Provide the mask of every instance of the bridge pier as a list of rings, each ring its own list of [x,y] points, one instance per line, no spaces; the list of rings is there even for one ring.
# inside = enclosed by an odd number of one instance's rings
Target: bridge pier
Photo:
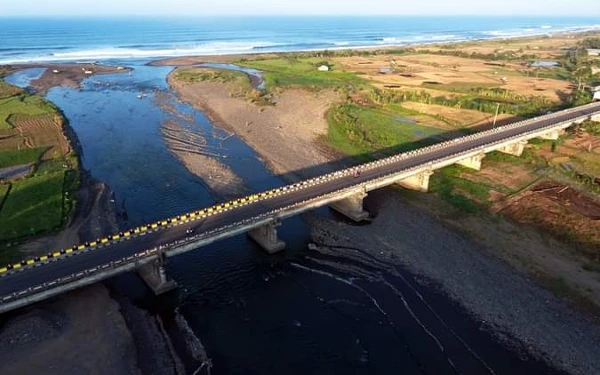
[[[363,201],[367,194],[366,192],[362,192],[336,202],[330,203],[331,208],[347,217],[356,222],[361,222],[367,220],[369,217],[369,213],[363,209]]]
[[[554,141],[559,139],[559,137],[565,134],[565,130],[564,129],[560,129],[558,130],[554,130],[550,132],[540,135],[539,138],[545,140],[552,140]]]
[[[286,244],[278,238],[277,233],[277,227],[281,225],[280,221],[275,221],[268,224],[258,228],[252,230],[248,233],[249,237],[261,246],[267,253],[272,254],[279,252],[285,249]]]
[[[481,170],[482,161],[485,157],[485,153],[481,152],[482,153],[467,158],[459,161],[456,163],[467,168],[473,169],[478,171]]]
[[[173,280],[168,278],[164,266],[165,262],[163,254],[156,260],[145,264],[137,268],[138,273],[152,291],[157,295],[165,293],[177,288],[177,283]]]
[[[519,157],[523,154],[525,147],[526,146],[528,142],[526,141],[521,141],[511,144],[510,144],[502,148],[498,149],[499,152]]]
[[[427,192],[429,184],[430,177],[433,175],[433,171],[427,170],[428,171],[421,172],[397,182],[397,184],[405,188],[412,190],[423,192]]]

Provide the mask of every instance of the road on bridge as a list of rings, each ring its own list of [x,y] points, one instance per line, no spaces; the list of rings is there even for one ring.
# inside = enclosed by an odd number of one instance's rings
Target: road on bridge
[[[481,148],[486,145],[520,135],[527,132],[544,128],[557,123],[566,122],[578,117],[594,114],[600,111],[600,102],[582,108],[559,112],[550,117],[545,116],[525,122],[522,126],[513,127],[509,126],[498,127],[498,131],[483,137],[470,139],[466,137],[464,141],[450,143],[447,147],[430,149],[430,151],[399,159],[391,163],[382,165],[376,168],[365,168],[359,176],[346,175],[307,186],[295,191],[267,198],[201,219],[173,226],[159,227],[155,231],[136,236],[92,250],[84,252],[76,252],[68,257],[62,257],[37,266],[5,273],[0,279],[0,302],[3,297],[89,269],[115,261],[150,249],[187,238],[187,229],[193,229],[196,236],[236,223],[257,217],[263,214],[331,193],[356,186],[396,173],[429,163],[433,161],[459,153]]]

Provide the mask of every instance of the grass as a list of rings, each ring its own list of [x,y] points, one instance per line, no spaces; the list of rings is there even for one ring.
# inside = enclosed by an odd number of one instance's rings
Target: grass
[[[435,89],[449,92],[462,93],[472,93],[479,89],[485,89],[496,88],[501,85],[498,83],[493,83],[471,82],[452,82],[445,84],[439,84],[424,82],[421,86],[425,88]]]
[[[318,89],[323,88],[354,88],[363,86],[366,82],[353,73],[340,71],[336,71],[334,65],[328,64],[334,68],[330,71],[322,72],[317,70],[318,65],[325,63],[322,58],[298,58],[294,56],[261,60],[241,61],[236,64],[248,67],[263,71],[265,82],[265,86],[268,90],[278,87],[288,87],[292,86],[309,87]]]
[[[2,207],[4,200],[10,188],[10,185],[8,184],[0,184],[0,208]]]
[[[251,80],[245,73],[231,70],[202,68],[195,68],[193,69],[180,69],[175,72],[175,79],[181,81],[190,83],[205,82],[232,83],[241,88],[247,90],[251,89]]]
[[[8,151],[0,152],[0,168],[26,164],[30,163],[37,162],[47,149],[46,147],[41,147],[39,148],[29,148],[21,150]]]
[[[33,177],[13,183],[11,190],[3,205],[0,214],[0,241],[6,241],[53,230],[61,226],[63,219],[63,197],[64,173],[60,172],[53,174]]]
[[[41,97],[29,95],[20,95],[6,98],[0,100],[0,129],[9,129],[13,127],[9,119],[12,115],[17,114],[38,115],[55,112],[55,108]]]
[[[435,173],[430,180],[429,191],[438,195],[443,200],[449,203],[462,211],[469,213],[474,213],[478,211],[480,207],[472,200],[476,200],[481,203],[486,203],[489,197],[490,187],[484,184],[461,178],[459,176],[465,169],[459,166],[449,166]]]
[[[378,107],[362,107],[352,104],[345,104],[332,108],[328,113],[329,130],[328,139],[330,144],[340,151],[353,156],[358,156],[376,151],[384,151],[384,153],[395,153],[421,147],[434,137],[441,134],[444,130],[408,122],[401,116],[407,114],[400,110],[394,110]]]

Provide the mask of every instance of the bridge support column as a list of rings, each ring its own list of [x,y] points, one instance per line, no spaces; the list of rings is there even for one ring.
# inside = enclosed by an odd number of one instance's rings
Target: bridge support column
[[[277,227],[281,225],[281,223],[277,221],[258,228],[252,230],[248,233],[250,238],[259,244],[267,253],[272,254],[279,252],[285,249],[286,244],[277,237]]]
[[[565,134],[565,130],[563,129],[559,129],[561,130],[555,130],[545,134],[539,136],[540,139],[547,140],[554,140],[554,141],[559,139],[559,137]]]
[[[520,157],[523,153],[526,145],[529,142],[525,141],[520,141],[506,146],[500,149],[497,150],[502,153],[503,153]]]
[[[139,275],[156,295],[159,295],[170,291],[177,288],[177,283],[173,280],[168,278],[164,266],[165,262],[163,254],[155,261],[140,266],[137,270]]]
[[[404,179],[397,182],[397,184],[405,188],[412,190],[423,192],[427,192],[429,184],[430,177],[433,175],[433,171],[428,170],[414,175]]]
[[[457,164],[458,164],[465,167],[479,171],[481,168],[482,161],[485,156],[483,152],[479,154],[462,160],[457,162]]]
[[[339,201],[331,203],[330,207],[336,211],[344,215],[352,220],[356,222],[361,222],[367,220],[369,217],[369,213],[363,209],[363,201],[367,194],[366,192],[362,192]]]

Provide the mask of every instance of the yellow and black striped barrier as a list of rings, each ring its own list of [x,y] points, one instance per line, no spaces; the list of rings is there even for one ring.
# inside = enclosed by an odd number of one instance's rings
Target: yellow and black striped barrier
[[[314,185],[319,179],[315,179],[310,183],[298,183],[258,193],[223,203],[220,203],[207,208],[168,219],[140,226],[118,234],[111,235],[88,243],[76,245],[71,248],[52,252],[45,255],[20,261],[16,263],[5,265],[0,267],[0,277],[14,270],[18,270],[30,266],[46,264],[60,259],[64,256],[73,255],[93,249],[107,246],[111,244],[136,237],[161,228],[188,222],[192,220],[204,219],[213,215],[253,203],[268,198],[295,191],[304,186]]]

